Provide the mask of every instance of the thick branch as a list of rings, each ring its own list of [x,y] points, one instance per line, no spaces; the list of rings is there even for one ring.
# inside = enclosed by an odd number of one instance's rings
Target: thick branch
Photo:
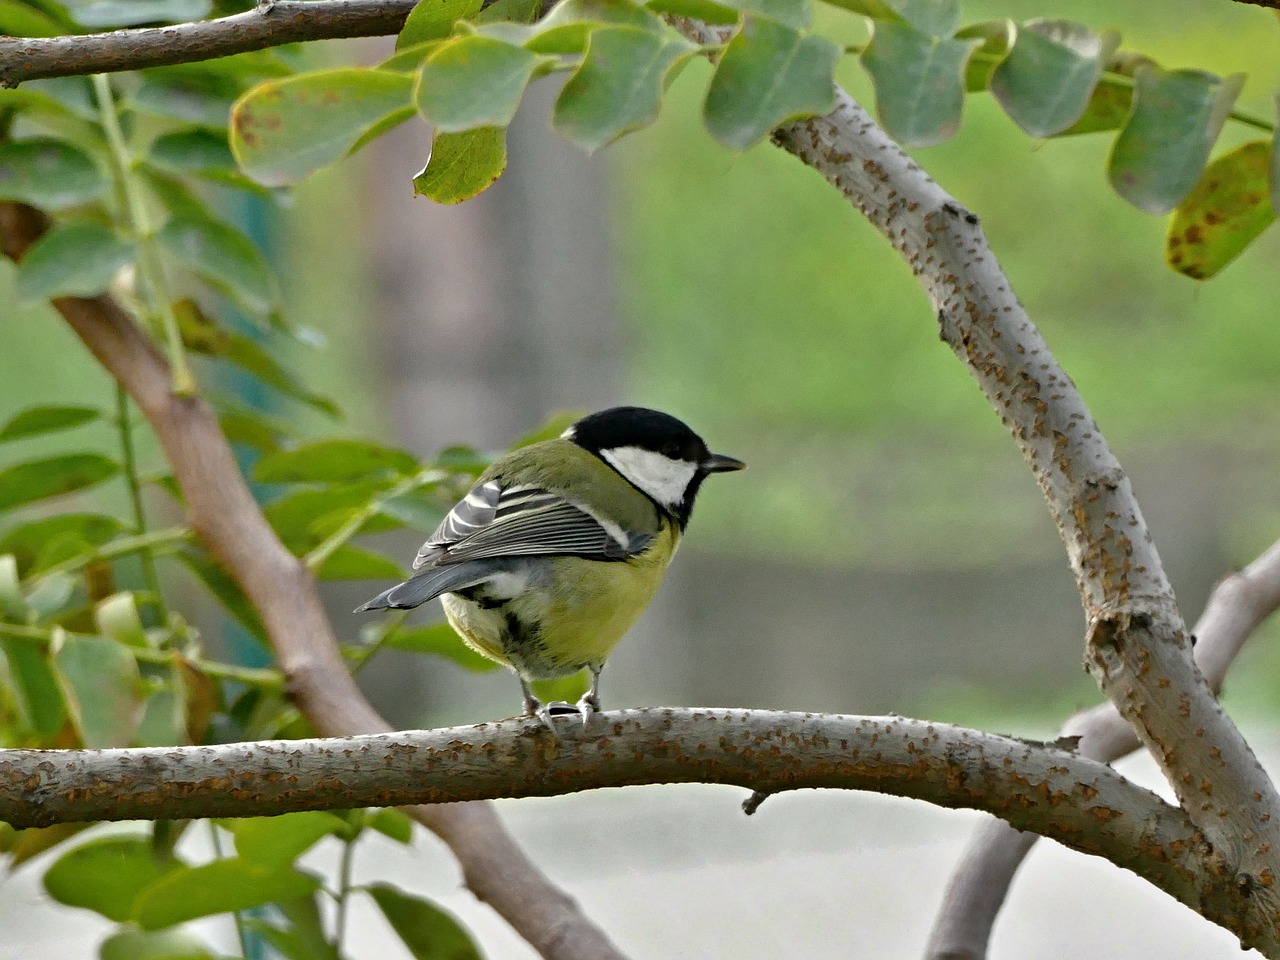
[[[1071,562],[1087,618],[1086,663],[1103,689],[1156,757],[1185,808],[1214,846],[1217,868],[1259,892],[1257,910],[1228,924],[1247,944],[1264,943],[1274,953],[1280,948],[1280,796],[1191,661],[1189,640],[1171,588],[1127,479],[1077,391],[1018,301],[989,246],[977,220],[926,175],[845,92],[839,91],[837,108],[827,116],[788,124],[775,131],[774,140],[836,186],[890,241],[911,266],[934,305],[942,337],[966,365],[1019,444],[1044,493]]]
[[[254,501],[211,409],[198,397],[177,397],[170,392],[169,367],[150,341],[111,297],[59,298],[53,304],[103,366],[124,386],[157,433],[185,498],[192,527],[240,585],[262,618],[286,679],[289,695],[316,729],[324,735],[339,736],[387,731],[389,727],[367,702],[339,657],[337,641],[307,569],[279,540]],[[510,837],[490,805],[418,806],[409,812],[442,837],[458,857],[468,885],[546,957],[582,960],[618,960],[620,954],[567,896],[553,886]],[[18,261],[46,228],[44,216],[24,205],[0,202],[0,244],[5,254]]]
[[[1183,900],[1200,903],[1200,835],[1184,813],[1107,767],[1051,745],[898,717],[858,717],[734,710],[654,708],[603,714],[584,727],[566,721],[557,737],[532,720],[518,719],[472,726],[331,740],[287,741],[174,748],[94,750],[11,750],[0,754],[0,819],[20,827],[78,820],[269,815],[295,810],[554,795],[585,789],[650,783],[707,782],[738,785],[766,793],[814,787],[865,789],[914,798],[949,807],[976,807],[1132,869]]]
[[[43,38],[0,37],[0,86],[14,87],[24,81],[59,76],[93,74],[207,60],[299,41],[397,34],[417,0],[276,0],[242,13],[218,19],[160,27],[122,30],[96,34]]]
[[[930,960],[978,960],[985,957],[993,925],[1017,869],[1035,843],[1036,835],[1015,830],[1002,821],[992,820],[977,826],[948,885],[924,956]],[[1248,637],[1280,606],[1280,540],[1244,569],[1220,580],[1193,631],[1198,640],[1194,650],[1196,662],[1215,693],[1220,690],[1227,670]],[[1110,701],[1072,716],[1063,727],[1063,736],[1079,736],[1078,753],[1109,763],[1141,746],[1131,726],[1121,717]]]

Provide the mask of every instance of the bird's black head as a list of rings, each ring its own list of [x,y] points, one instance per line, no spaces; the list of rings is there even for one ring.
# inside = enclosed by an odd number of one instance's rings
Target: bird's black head
[[[592,414],[576,422],[562,435],[600,457],[683,526],[687,524],[698,489],[707,474],[741,469],[746,465],[735,458],[711,453],[703,440],[679,419],[658,411],[637,407],[616,407]]]

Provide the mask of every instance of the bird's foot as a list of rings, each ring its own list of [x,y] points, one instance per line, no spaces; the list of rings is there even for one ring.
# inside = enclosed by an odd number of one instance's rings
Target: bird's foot
[[[600,705],[598,697],[593,690],[583,695],[578,701],[576,705],[576,712],[580,714],[583,726],[586,726],[591,716],[596,713],[600,712]]]
[[[554,721],[554,717],[577,713],[576,708],[564,701],[556,701],[544,704],[535,697],[527,695],[524,701],[524,712],[527,717],[538,719],[553,735],[559,737]]]

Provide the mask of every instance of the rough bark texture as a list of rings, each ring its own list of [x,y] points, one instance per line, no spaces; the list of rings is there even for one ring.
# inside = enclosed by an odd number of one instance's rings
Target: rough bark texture
[[[191,526],[242,588],[264,621],[292,700],[321,735],[340,736],[387,731],[388,726],[364,698],[339,656],[337,640],[321,605],[312,576],[278,539],[253,499],[215,416],[202,398],[175,396],[170,389],[169,365],[127,313],[109,296],[90,298],[58,298],[53,305],[108,372],[124,386],[156,432],[184,496]],[[447,842],[458,858],[469,888],[498,912],[545,957],[584,960],[616,960],[621,956],[605,935],[582,914],[575,901],[554,886],[510,837],[490,805],[478,803],[458,806],[415,806],[408,812]],[[44,217],[28,206],[0,202],[0,245],[7,256],[18,261],[47,227]]]

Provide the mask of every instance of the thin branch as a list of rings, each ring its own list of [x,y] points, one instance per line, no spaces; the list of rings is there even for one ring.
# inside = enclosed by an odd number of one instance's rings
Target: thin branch
[[[281,543],[252,497],[214,414],[202,398],[171,393],[169,366],[148,338],[112,297],[58,298],[52,304],[108,372],[125,387],[156,433],[182,490],[192,528],[243,589],[263,621],[286,679],[286,692],[319,733],[338,736],[389,731],[389,726],[371,707],[347,671],[313,579],[303,563]],[[489,804],[414,807],[409,813],[447,842],[459,861],[468,887],[496,910],[544,956],[558,960],[620,960],[621,955],[571,898],[556,888],[514,842]],[[21,204],[0,202],[0,249],[17,262],[48,227],[40,212]]]
[[[801,788],[864,789],[923,800],[943,806],[983,808],[1088,853],[1101,855],[1144,876],[1186,902],[1201,901],[1200,833],[1183,812],[1109,768],[1056,746],[902,717],[861,717],[721,709],[655,708],[602,714],[584,726],[566,723],[556,735],[526,717],[465,727],[326,740],[276,741],[205,746],[98,750],[11,750],[0,753],[0,819],[21,827],[70,821],[270,815],[296,810],[555,795],[586,789],[654,783],[701,782],[732,784],[770,793]]]
[[[1000,820],[982,822],[972,835],[949,883],[924,955],[931,960],[980,960],[985,957],[993,925],[1017,869],[1036,842],[1036,835],[1015,830]],[[1211,688],[1217,693],[1234,658],[1259,625],[1280,607],[1280,540],[1247,567],[1219,581],[1192,633],[1196,636],[1195,659]],[[1113,761],[1141,747],[1135,733],[1109,701],[1072,716],[1062,728],[1062,735],[1079,736],[1078,752],[1105,763]]]
[[[15,87],[25,81],[51,77],[105,73],[208,60],[300,41],[397,34],[417,0],[277,0],[259,4],[255,9],[219,19],[159,27],[121,30],[95,34],[42,38],[0,37],[0,87]]]

